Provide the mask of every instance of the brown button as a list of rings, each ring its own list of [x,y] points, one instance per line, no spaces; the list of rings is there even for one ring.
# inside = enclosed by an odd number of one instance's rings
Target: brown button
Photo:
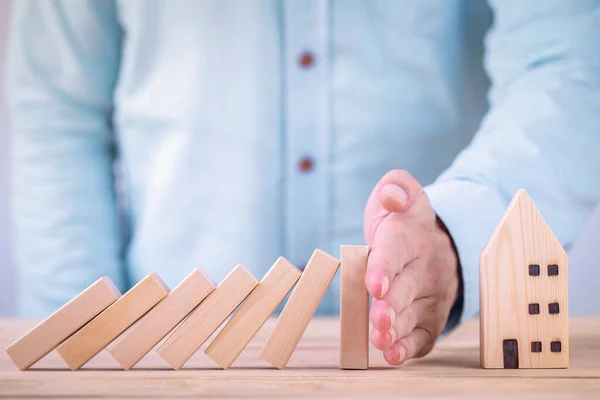
[[[314,63],[314,55],[309,52],[305,52],[300,55],[298,62],[304,68],[308,68],[312,66]]]
[[[299,169],[304,172],[308,172],[312,170],[314,167],[314,162],[312,158],[307,156],[300,159],[300,160],[298,164]]]

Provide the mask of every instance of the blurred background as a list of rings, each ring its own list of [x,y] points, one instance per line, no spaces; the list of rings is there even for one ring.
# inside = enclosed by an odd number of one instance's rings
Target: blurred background
[[[600,210],[596,209],[580,237],[568,251],[570,268],[570,306],[571,314],[600,314],[600,292],[597,287],[600,282],[600,264],[598,260],[600,239]],[[18,288],[17,275],[10,253],[9,219],[9,150],[10,134],[2,80],[0,80],[0,160],[0,316],[9,316],[15,314],[15,296]],[[473,70],[464,72],[470,79],[465,84],[467,104],[470,114],[462,123],[462,129],[474,131],[486,109],[485,94],[489,83],[481,66],[481,62],[468,63]],[[491,21],[491,14],[484,1],[476,1],[469,4],[468,30],[467,57],[472,60],[481,60],[482,52],[482,38]],[[0,73],[4,74],[3,67],[5,58],[11,0],[0,0]],[[480,18],[484,14],[488,18]]]
[[[0,79],[0,316],[13,315],[15,308],[16,278],[11,258],[9,240],[9,212],[8,208],[9,192],[9,173],[8,169],[9,143],[9,137],[7,116],[3,93],[3,79]],[[3,68],[5,56],[5,46],[8,33],[8,25],[10,4],[10,0],[0,0],[0,73],[3,77]]]

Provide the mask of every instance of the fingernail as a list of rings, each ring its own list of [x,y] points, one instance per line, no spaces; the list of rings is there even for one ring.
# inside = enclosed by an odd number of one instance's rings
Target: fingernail
[[[392,184],[387,184],[383,187],[382,192],[383,194],[396,198],[400,203],[405,204],[408,198],[407,194],[406,193],[400,186]]]
[[[383,297],[387,292],[389,288],[389,279],[387,276],[383,276],[381,280],[382,289],[381,292],[381,296],[379,297]]]
[[[399,350],[397,346],[392,346],[391,348],[384,352],[384,357],[389,364],[392,365],[396,365],[400,364],[400,356]]]
[[[390,329],[393,329],[395,322],[396,314],[394,310],[390,307],[387,310],[387,314],[389,315],[390,321]]]
[[[398,349],[399,357],[398,362],[401,363],[405,360],[406,356],[406,351],[403,346],[399,346]]]
[[[391,344],[393,345],[396,341],[397,336],[395,328],[392,327],[389,331],[389,332],[391,336]]]

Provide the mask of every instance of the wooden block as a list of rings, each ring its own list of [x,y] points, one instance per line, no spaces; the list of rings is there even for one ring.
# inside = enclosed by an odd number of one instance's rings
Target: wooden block
[[[72,334],[113,303],[121,296],[120,292],[108,277],[103,277],[95,282],[5,349],[8,354],[17,367],[24,371],[46,355]]]
[[[514,198],[480,257],[480,355],[482,368],[567,368],[569,364],[569,330],[568,307],[568,265],[566,253],[527,193],[521,189]]]
[[[365,282],[367,268],[368,246],[341,246],[340,299],[340,369],[368,369],[369,355],[369,297]]]
[[[241,265],[237,265],[235,269],[226,277],[188,317],[181,325],[172,332],[156,351],[173,369],[179,369],[201,346],[258,284],[257,280]]]
[[[300,272],[284,258],[280,257],[258,285],[252,292],[204,352],[224,369],[228,369],[233,362],[288,293],[300,277]]]
[[[114,357],[125,370],[129,370],[143,357],[199,304],[214,290],[215,286],[201,271],[195,269],[162,300],[129,330],[113,343],[109,349],[109,353]]]
[[[157,274],[153,273],[147,276],[110,306],[68,339],[58,348],[58,352],[72,370],[78,369],[93,357],[167,295],[169,290]]]
[[[271,334],[267,340],[260,354],[260,358],[281,369],[285,367],[324,295],[339,266],[339,261],[326,253],[317,249],[313,254],[289,300],[282,311]]]

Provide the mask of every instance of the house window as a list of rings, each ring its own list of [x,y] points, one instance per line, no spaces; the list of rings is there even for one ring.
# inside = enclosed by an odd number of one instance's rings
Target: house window
[[[559,303],[550,303],[548,307],[549,307],[549,314],[558,314],[559,312]]]
[[[529,314],[532,315],[538,314],[540,313],[539,304],[537,303],[530,303],[528,306]]]
[[[532,276],[539,276],[540,274],[540,266],[536,264],[533,264],[529,265],[529,275]]]
[[[552,341],[551,344],[551,352],[561,352],[561,341]]]
[[[558,276],[558,265],[554,264],[552,264],[547,266],[548,272],[548,276]]]
[[[542,351],[542,343],[539,341],[533,341],[535,342],[531,342],[531,352],[536,353],[538,353]]]

